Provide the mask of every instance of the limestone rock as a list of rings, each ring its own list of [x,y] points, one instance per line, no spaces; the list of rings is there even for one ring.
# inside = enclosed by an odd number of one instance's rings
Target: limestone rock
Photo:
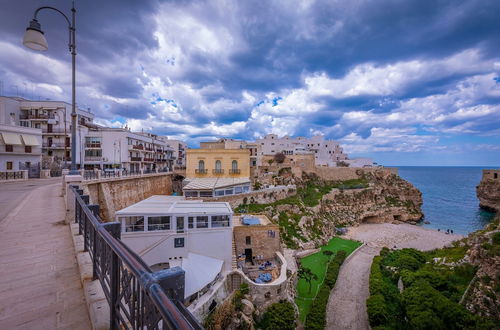
[[[243,306],[242,309],[243,314],[248,315],[246,316],[251,316],[254,311],[255,311],[255,307],[254,307],[253,303],[246,299],[242,299],[241,302]]]
[[[483,173],[483,177],[479,185],[477,186],[476,191],[477,196],[480,202],[480,206],[483,208],[495,211],[496,212],[500,212],[500,179],[494,179],[487,176]]]

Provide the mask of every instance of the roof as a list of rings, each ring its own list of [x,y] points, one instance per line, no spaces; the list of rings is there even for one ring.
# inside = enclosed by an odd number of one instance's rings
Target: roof
[[[192,253],[188,253],[187,259],[183,257],[181,267],[185,272],[185,298],[186,298],[199,291],[214,280],[221,271],[223,263],[223,260]]]
[[[185,214],[232,214],[232,210],[228,202],[204,202],[200,200],[185,200],[184,196],[177,196],[155,195],[118,211],[117,210],[116,215],[158,215]]]
[[[222,178],[216,177],[218,178],[189,178],[184,181],[189,182],[183,188],[183,190],[211,190],[219,188],[227,187],[249,183],[250,183],[250,178]]]

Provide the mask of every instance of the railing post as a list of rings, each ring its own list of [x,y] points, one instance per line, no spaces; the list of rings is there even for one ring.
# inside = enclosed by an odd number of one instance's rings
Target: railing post
[[[153,273],[152,276],[157,280],[159,284],[170,299],[180,301],[182,302],[184,300],[185,286],[185,272],[182,268],[178,267],[174,267],[172,268],[158,271]]]
[[[92,254],[93,274],[93,280],[97,280],[97,259],[96,255],[97,247],[97,236],[98,236],[96,228],[93,228],[92,233],[91,239],[92,243]],[[93,204],[88,206],[95,216],[98,217],[99,213],[99,205],[95,204]]]
[[[120,277],[119,258],[115,252],[111,250],[111,256],[110,279],[110,329],[118,329],[119,327],[117,313],[118,307],[117,309],[120,286]],[[108,223],[103,226],[115,238],[119,239],[121,234],[120,232],[121,228],[121,224],[116,222],[114,223]],[[110,247],[106,247],[110,249]]]
[[[83,213],[82,211],[84,219],[83,228],[84,247],[84,252],[88,251],[88,243],[87,239],[88,231],[88,220],[86,215],[84,211]],[[87,195],[82,195],[81,197],[83,201],[85,204],[86,206],[89,202],[89,196]]]

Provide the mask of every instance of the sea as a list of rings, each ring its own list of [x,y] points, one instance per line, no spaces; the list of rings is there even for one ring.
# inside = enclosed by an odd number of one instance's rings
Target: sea
[[[422,208],[425,218],[420,224],[425,227],[447,231],[449,229],[456,233],[465,235],[471,232],[481,229],[493,219],[494,213],[479,208],[479,201],[476,196],[476,186],[480,183],[483,167],[428,167],[398,166],[399,176],[410,182],[423,193],[423,203]],[[425,225],[424,221],[431,222]]]

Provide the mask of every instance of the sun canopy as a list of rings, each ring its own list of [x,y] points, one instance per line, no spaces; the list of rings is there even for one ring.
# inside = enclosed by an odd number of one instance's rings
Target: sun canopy
[[[249,178],[221,178],[215,177],[217,178],[192,178],[186,179],[187,184],[183,188],[183,190],[210,190],[238,185],[250,184]]]
[[[214,280],[221,271],[222,270],[223,260],[204,256],[192,253],[188,253],[187,258],[183,258],[181,267],[185,272],[185,298],[186,298],[199,291]]]
[[[3,138],[5,144],[10,145],[22,145],[22,143],[19,134],[10,133],[2,132],[1,134]]]
[[[28,146],[39,146],[40,144],[35,136],[31,135],[21,134],[23,135],[21,135],[25,145]]]

